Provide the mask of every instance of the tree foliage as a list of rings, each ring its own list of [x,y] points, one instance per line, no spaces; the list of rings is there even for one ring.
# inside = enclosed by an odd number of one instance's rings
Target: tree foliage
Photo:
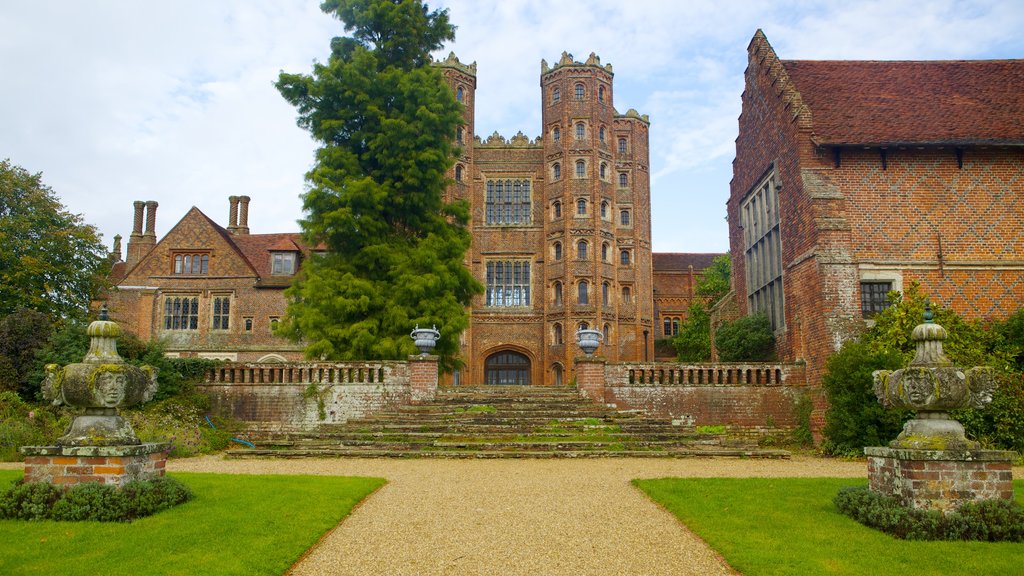
[[[678,334],[673,338],[672,342],[677,352],[677,359],[681,362],[705,362],[711,360],[710,317],[709,307],[726,295],[730,289],[731,262],[728,254],[723,254],[713,259],[711,266],[705,269],[695,285],[694,293],[701,298],[692,300],[689,306],[687,317],[681,323]]]
[[[747,361],[766,361],[774,358],[774,336],[770,321],[764,311],[755,314],[742,317],[730,322],[725,322],[716,330],[715,343],[721,360],[726,362]]]
[[[53,324],[45,314],[29,309],[20,309],[0,319],[0,390],[7,390],[20,393],[24,398],[32,398],[29,376],[34,366],[37,352],[46,345],[53,330]]]
[[[730,291],[731,261],[729,254],[723,254],[714,258],[711,265],[704,270],[695,287],[695,293],[699,296],[706,298],[708,304],[712,306],[716,303]]]
[[[279,332],[308,342],[308,357],[342,360],[363,359],[400,359],[416,351],[409,334],[414,325],[437,326],[442,335],[435,350],[448,370],[457,364],[459,334],[469,325],[465,309],[473,295],[483,290],[463,263],[471,239],[466,226],[470,215],[466,203],[445,203],[446,173],[455,162],[454,132],[462,121],[461,108],[438,69],[430,65],[430,53],[455,36],[445,10],[432,12],[415,0],[329,0],[320,7],[343,21],[350,36],[333,39],[328,63],[315,65],[311,75],[282,73],[276,85],[283,97],[299,110],[299,122],[320,144],[313,169],[307,174],[308,190],[304,195],[303,231],[311,245],[326,247],[326,253],[311,257],[288,292],[291,302]]]
[[[41,174],[31,174],[7,160],[0,161],[0,317],[7,316],[21,308],[36,310],[54,319],[84,316],[91,298],[103,287],[107,269],[106,252],[94,227],[83,223],[81,217],[67,212],[52,190],[42,182]]]

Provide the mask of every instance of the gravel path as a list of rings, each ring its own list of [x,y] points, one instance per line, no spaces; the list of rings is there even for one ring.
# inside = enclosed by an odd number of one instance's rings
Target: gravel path
[[[799,457],[786,461],[706,459],[472,460],[376,460],[370,459],[224,460],[217,456],[169,461],[167,470],[248,474],[309,474],[387,477],[389,483],[369,498],[290,571],[296,575],[342,575],[541,574],[702,575],[735,574],[713,550],[629,483],[633,478],[680,477],[864,477],[866,464]]]

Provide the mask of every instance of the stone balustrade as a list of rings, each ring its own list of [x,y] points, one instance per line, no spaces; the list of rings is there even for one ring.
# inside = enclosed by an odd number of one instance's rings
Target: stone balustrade
[[[409,364],[405,362],[350,362],[346,363],[233,363],[207,369],[204,378],[204,384],[307,384],[311,383],[324,384],[370,384],[409,383]]]
[[[725,386],[733,385],[744,386],[780,386],[792,381],[803,382],[803,364],[681,364],[663,363],[625,363],[606,366],[606,376],[608,385],[675,385],[692,386],[696,385]]]

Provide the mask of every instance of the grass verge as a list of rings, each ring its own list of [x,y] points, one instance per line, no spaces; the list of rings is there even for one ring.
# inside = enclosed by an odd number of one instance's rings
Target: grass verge
[[[339,523],[361,500],[385,483],[384,479],[318,476],[187,474],[173,474],[196,494],[191,502],[131,523],[0,521],[0,575],[49,574],[96,576],[108,574],[159,575],[280,575],[326,532]],[[0,486],[5,488],[22,475],[21,471],[0,471]]]
[[[1024,565],[1024,544],[1010,543],[902,541],[866,527],[841,514],[831,500],[842,486],[867,484],[865,480],[825,478],[805,479],[678,479],[635,480],[634,484],[668,510],[724,557],[729,564],[745,576],[899,574],[903,576],[936,576],[954,574],[1019,575]],[[1014,485],[1018,501],[1024,502],[1024,482],[1018,480]]]

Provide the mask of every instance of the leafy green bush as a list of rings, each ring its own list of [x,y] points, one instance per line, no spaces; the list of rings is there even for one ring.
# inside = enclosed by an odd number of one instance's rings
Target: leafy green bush
[[[51,443],[62,434],[68,423],[70,417],[66,412],[48,407],[35,407],[26,403],[16,394],[10,391],[2,391],[0,395],[0,461],[19,461],[23,459],[18,451],[18,447],[30,445],[43,445]]]
[[[171,446],[170,457],[185,457],[227,449],[234,426],[233,422],[215,418],[216,430],[207,423],[204,414],[209,408],[209,400],[201,394],[193,393],[151,403],[139,410],[126,410],[122,412],[132,425],[138,437],[144,442],[168,442]]]
[[[11,488],[4,492],[0,492],[0,518],[26,520],[47,519],[55,503],[59,500],[63,493],[61,489],[48,483],[25,483],[19,480]]]
[[[158,477],[150,480],[129,482],[122,487],[92,483],[79,484],[64,490],[45,482],[29,483],[19,480],[8,491],[0,493],[0,519],[77,521],[124,522],[147,516],[188,501],[192,496],[191,491],[181,482],[169,477]]]
[[[746,316],[730,322],[725,322],[717,329],[715,340],[720,360],[727,362],[746,361],[766,361],[774,358],[774,336],[769,319],[764,312]]]
[[[678,334],[671,340],[677,352],[677,359],[681,362],[705,362],[710,360],[711,356],[710,333],[710,316],[705,304],[700,301],[693,301],[690,305],[687,317],[681,322]]]
[[[872,374],[874,370],[895,369],[903,366],[904,358],[899,352],[892,350],[875,350],[869,344],[858,341],[850,341],[828,359],[822,383],[829,405],[825,415],[823,450],[833,455],[862,456],[864,446],[886,445],[900,433],[903,424],[910,416],[909,412],[884,408],[874,395]]]
[[[973,540],[997,542],[1001,541],[1024,542],[1024,510],[1015,501],[1001,500],[988,500],[966,503],[957,511],[944,515],[940,512],[921,510],[904,507],[894,498],[883,496],[863,486],[842,488],[833,500],[842,513],[865,525],[879,530],[898,538],[910,540]]]

